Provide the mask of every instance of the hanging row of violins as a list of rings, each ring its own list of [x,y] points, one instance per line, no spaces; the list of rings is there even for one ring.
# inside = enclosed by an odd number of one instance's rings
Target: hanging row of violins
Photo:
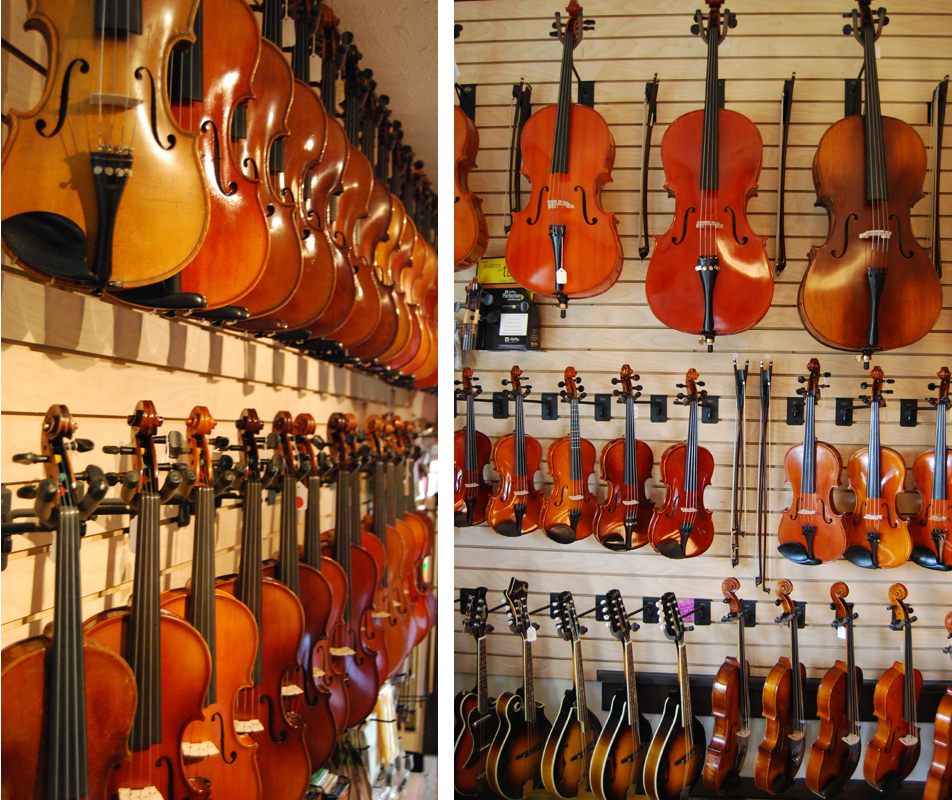
[[[16,264],[40,278],[132,307],[189,315],[295,344],[311,355],[368,369],[382,377],[432,388],[436,382],[436,196],[391,113],[350,33],[339,32],[339,21],[326,3],[264,0],[262,25],[245,0],[85,1],[72,4],[34,2],[26,26],[44,34],[51,57],[44,94],[36,109],[10,112],[10,133],[3,151],[3,248]],[[343,114],[338,111],[337,91],[343,76]]]
[[[405,474],[416,457],[411,426],[396,417],[369,416],[361,430],[351,414],[332,413],[327,424],[330,458],[312,415],[278,412],[265,439],[263,421],[249,408],[236,423],[238,444],[211,435],[216,423],[205,406],[195,406],[186,422],[187,433],[158,434],[163,421],[150,401],[141,401],[129,419],[133,444],[103,447],[104,452],[132,456],[132,469],[108,474],[94,466],[74,472],[69,452],[92,450],[93,442],[73,437],[76,427],[65,405],[52,405],[43,421],[40,454],[20,454],[17,463],[44,463],[46,478],[19,488],[18,497],[32,499],[37,524],[16,530],[53,530],[55,598],[52,632],[8,646],[2,653],[2,795],[13,800],[36,798],[122,797],[242,800],[303,800],[313,773],[329,759],[341,734],[370,716],[382,684],[399,672],[406,657],[436,623],[433,586],[424,580],[424,562],[433,552],[434,528],[406,493]],[[131,514],[136,569],[130,604],[81,619],[80,543],[87,519],[96,514]],[[161,505],[174,504],[195,523],[191,578],[186,586],[161,592]],[[216,509],[223,498],[239,499],[243,510],[238,575],[216,575]],[[278,557],[262,560],[262,506],[267,493],[276,493],[281,507]],[[336,483],[336,517],[332,529],[321,532],[320,487]],[[373,514],[360,519],[360,473],[372,475]],[[303,548],[298,545],[299,483],[306,504]],[[174,459],[187,454],[187,462],[162,462],[156,455],[158,444]],[[119,500],[105,499],[109,486],[119,484]]]
[[[666,488],[664,503],[657,507],[647,494],[645,485],[653,468],[652,449],[635,435],[635,404],[643,387],[634,384],[639,378],[626,363],[611,383],[622,386],[612,393],[625,407],[625,436],[606,443],[598,461],[609,491],[602,504],[588,488],[595,464],[595,447],[580,435],[579,402],[586,394],[574,367],[565,368],[561,400],[570,404],[570,433],[550,443],[546,460],[553,490],[543,498],[533,480],[540,466],[541,446],[535,438],[525,433],[524,402],[531,389],[517,365],[503,382],[515,404],[515,430],[493,443],[475,428],[474,401],[482,389],[473,383],[472,368],[464,367],[457,397],[466,400],[466,426],[454,438],[455,481],[454,494],[455,525],[462,527],[486,523],[497,533],[513,537],[540,529],[552,540],[566,545],[592,535],[610,550],[632,550],[650,543],[654,550],[670,558],[691,558],[707,552],[715,537],[711,512],[704,507],[703,495],[712,478],[713,455],[698,442],[698,410],[707,392],[695,369],[689,370],[675,402],[689,407],[687,441],[668,447],[660,458],[660,477]],[[938,395],[929,401],[937,410],[935,447],[917,457],[913,470],[922,508],[910,519],[897,514],[896,497],[905,490],[906,464],[900,453],[881,444],[879,415],[888,382],[879,366],[872,369],[868,396],[860,397],[871,410],[868,446],[854,453],[847,464],[849,486],[857,498],[852,514],[837,512],[831,493],[840,483],[844,460],[833,446],[816,439],[815,412],[823,378],[817,358],[809,361],[798,392],[804,399],[804,442],[789,449],[784,461],[787,483],[793,488],[793,501],[782,513],[778,534],[778,552],[796,563],[814,565],[844,558],[863,568],[893,568],[910,561],[928,569],[952,571],[950,504],[952,493],[952,449],[946,445],[946,422],[950,399],[950,371],[944,366],[937,374],[939,381],[928,386]],[[501,481],[494,492],[484,479],[484,469],[491,462]]]
[[[875,44],[888,21],[884,7],[873,11],[870,0],[859,0],[844,31],[864,47],[865,112],[836,122],[821,137],[812,168],[818,203],[829,211],[827,241],[811,249],[796,304],[805,329],[825,346],[861,353],[867,366],[871,353],[910,345],[933,329],[942,307],[937,206],[939,166],[948,77],[934,94],[933,255],[918,243],[911,226],[911,206],[923,196],[927,154],[919,134],[904,121],[882,116]],[[680,116],[668,126],[660,144],[666,191],[675,198],[674,218],[664,235],[655,235],[645,283],[648,304],[658,320],[672,329],[698,335],[710,352],[717,336],[745,331],[763,319],[773,299],[774,272],[767,257],[766,238],[753,232],[746,213],[747,201],[756,194],[763,155],[762,135],[748,117],[718,106],[718,47],[737,23],[736,15],[721,7],[725,0],[706,0],[710,12],[696,11],[691,31],[707,45],[704,108]],[[516,282],[539,295],[556,299],[564,317],[569,299],[592,297],[611,289],[621,273],[624,258],[615,215],[601,207],[601,190],[610,180],[616,148],[607,123],[593,108],[571,100],[574,49],[595,21],[582,19],[582,8],[571,0],[565,22],[557,12],[553,35],[563,44],[558,103],[535,111],[521,129],[521,147],[510,160],[532,184],[526,206],[513,205],[505,249],[506,267]],[[475,127],[457,107],[456,192],[456,268],[466,268],[482,255],[486,241],[486,222],[467,182],[479,145]],[[648,255],[646,183],[651,127],[654,123],[658,77],[647,87],[642,165],[642,260]],[[783,269],[783,167],[781,163],[777,273]],[[783,141],[786,145],[793,79],[783,94]]]
[[[709,747],[700,721],[693,715],[685,638],[685,627],[676,596],[668,591],[660,600],[666,636],[677,644],[678,689],[670,692],[655,731],[639,709],[632,632],[638,630],[617,588],[597,598],[595,612],[623,647],[626,691],[614,697],[604,728],[586,703],[581,641],[584,632],[570,591],[554,595],[549,609],[559,636],[572,644],[573,688],[566,691],[554,723],[550,724],[534,694],[532,648],[539,625],[530,621],[527,583],[514,578],[504,594],[510,630],[523,641],[524,686],[495,700],[488,697],[486,635],[490,630],[485,586],[470,592],[463,602],[464,629],[475,637],[477,650],[477,688],[456,697],[455,789],[464,796],[478,795],[485,787],[507,800],[520,800],[540,782],[551,795],[569,800],[591,791],[598,800],[625,800],[632,790],[656,800],[684,800],[701,776],[705,787],[722,795],[736,791],[751,735],[749,667],[744,654],[745,609],[736,594],[740,582],[730,577],[721,586],[729,611],[721,622],[737,622],[738,650],[718,670],[712,690],[713,732]],[[854,657],[853,604],[845,601],[849,587],[839,581],[830,588],[833,627],[846,632],[846,662],[839,660],[826,672],[816,692],[820,734],[810,746],[805,778],[806,788],[824,799],[841,794],[860,762],[859,695],[864,676]],[[905,604],[906,587],[895,583],[888,592],[892,616],[891,629],[904,632],[904,658],[885,671],[876,685],[873,704],[878,725],[863,758],[863,778],[880,792],[896,791],[918,762],[921,746],[916,710],[922,684],[921,673],[913,667],[912,608]],[[790,657],[783,656],[767,675],[763,690],[765,734],[757,749],[754,782],[759,789],[777,796],[790,788],[806,754],[804,699],[805,668],[799,661],[797,621],[804,611],[792,597],[792,582],[780,579],[775,588],[782,614],[774,621],[790,628]],[[952,782],[952,686],[940,702],[935,722],[933,758],[925,785],[923,800],[947,800]],[[952,611],[944,621],[952,640]]]

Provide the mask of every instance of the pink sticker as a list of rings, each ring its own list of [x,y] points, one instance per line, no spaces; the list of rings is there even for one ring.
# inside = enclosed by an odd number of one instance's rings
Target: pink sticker
[[[693,598],[688,600],[684,600],[678,601],[678,606],[682,619],[689,620],[691,619],[694,611],[694,602]]]

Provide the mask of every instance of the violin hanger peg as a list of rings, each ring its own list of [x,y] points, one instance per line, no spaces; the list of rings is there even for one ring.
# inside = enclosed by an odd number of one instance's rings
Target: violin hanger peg
[[[180,471],[176,470],[169,472],[159,492],[160,501],[165,504],[182,485],[184,477]]]

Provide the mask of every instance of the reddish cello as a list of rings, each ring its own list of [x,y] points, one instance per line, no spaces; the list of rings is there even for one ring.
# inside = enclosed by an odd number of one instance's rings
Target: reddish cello
[[[922,800],[946,800],[952,790],[952,686],[946,690],[938,708],[935,721],[933,761],[927,776]],[[952,641],[952,611],[945,617],[945,627],[948,632],[948,638]],[[952,643],[942,650],[952,656]]]
[[[483,471],[489,461],[492,444],[486,435],[475,429],[474,399],[482,393],[482,388],[474,383],[472,369],[464,366],[461,381],[455,382],[463,386],[455,392],[456,399],[464,399],[466,403],[466,422],[464,428],[454,433],[454,523],[456,527],[468,527],[486,522],[486,509],[490,496],[490,489],[483,476]]]

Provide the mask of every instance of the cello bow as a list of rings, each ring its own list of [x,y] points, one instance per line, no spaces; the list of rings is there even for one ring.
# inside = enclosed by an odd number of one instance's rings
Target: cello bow
[[[784,217],[785,172],[787,147],[795,78],[795,71],[790,80],[785,80],[781,97],[781,109],[780,130],[781,136],[778,199],[776,258],[775,263],[775,273],[778,277],[786,267],[786,259]]]
[[[643,262],[649,251],[649,245],[647,215],[647,191],[651,138],[652,132],[657,116],[657,103],[658,81],[657,73],[655,73],[653,80],[646,83],[643,110],[643,124],[641,180],[641,212],[639,218],[639,225],[640,229],[637,236],[639,243],[639,257]]]

